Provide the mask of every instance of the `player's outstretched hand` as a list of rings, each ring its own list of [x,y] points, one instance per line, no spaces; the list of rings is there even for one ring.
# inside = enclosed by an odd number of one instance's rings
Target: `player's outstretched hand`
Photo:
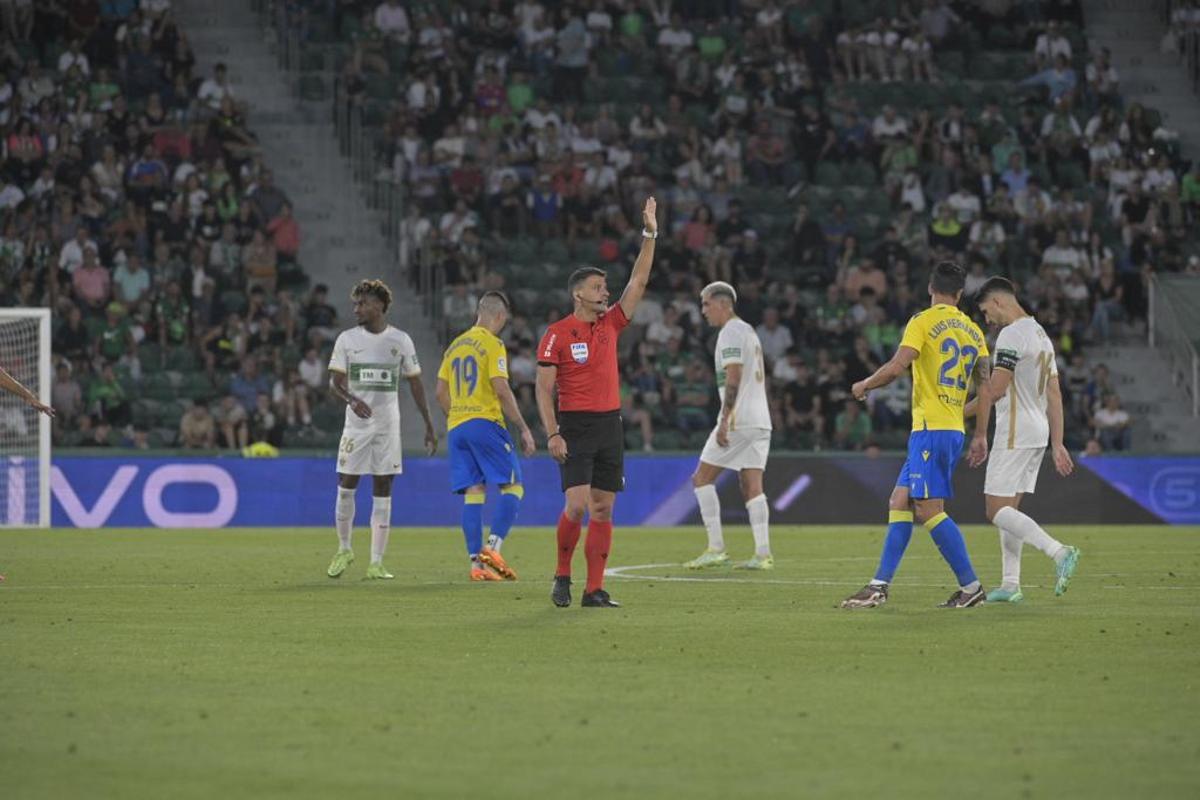
[[[536,450],[536,445],[532,434],[530,430],[527,428],[521,432],[521,442],[523,454],[527,457],[533,455]]]
[[[432,455],[436,453],[438,448],[439,438],[435,430],[431,427],[427,427],[425,433],[424,442],[426,451],[428,455]]]
[[[560,463],[566,463],[568,452],[567,444],[564,437],[560,435],[556,435],[551,437],[548,443],[548,451],[553,458]]]
[[[658,228],[656,217],[656,199],[652,196],[646,200],[643,211],[643,221],[645,229],[651,233],[657,233]]]
[[[54,410],[50,405],[44,404],[39,401],[31,401],[30,406],[40,413],[44,414],[53,419],[56,415]]]
[[[986,436],[976,436],[973,437],[968,450],[968,465],[973,468],[979,467],[986,461],[988,454],[988,446]]]
[[[1073,461],[1065,446],[1061,445],[1056,445],[1053,449],[1053,458],[1056,469],[1061,476],[1067,476],[1073,473],[1074,467]]]
[[[868,390],[866,384],[866,380],[862,380],[852,384],[851,391],[853,397],[860,402],[866,399]]]
[[[372,409],[367,403],[359,398],[353,398],[350,402],[350,406],[353,412],[361,419],[369,419],[372,415]]]

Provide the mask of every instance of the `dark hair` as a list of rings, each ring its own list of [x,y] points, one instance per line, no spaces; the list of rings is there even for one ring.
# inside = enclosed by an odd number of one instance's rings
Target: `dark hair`
[[[931,274],[930,285],[935,293],[949,296],[956,295],[964,290],[966,275],[964,268],[955,261],[940,261],[934,267]]]
[[[387,285],[381,280],[375,279],[365,279],[358,282],[353,289],[351,293],[351,298],[356,299],[363,295],[375,297],[381,301],[383,305],[383,311],[386,312],[392,303],[393,296],[391,291]]]
[[[596,267],[584,266],[573,271],[570,275],[567,282],[568,293],[573,297],[574,293],[583,282],[589,277],[593,276],[608,277],[605,271]]]
[[[1000,276],[994,276],[987,279],[975,295],[975,304],[978,305],[983,303],[991,294],[998,293],[1003,293],[1011,295],[1015,297],[1016,291],[1012,282],[1007,278]]]

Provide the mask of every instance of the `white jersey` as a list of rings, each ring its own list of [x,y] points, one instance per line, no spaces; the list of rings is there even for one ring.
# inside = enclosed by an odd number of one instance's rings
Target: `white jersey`
[[[992,449],[1044,448],[1048,445],[1049,431],[1047,385],[1051,377],[1056,377],[1058,373],[1053,344],[1041,325],[1032,317],[1024,317],[1004,327],[998,336],[994,351],[994,367],[1010,370],[1013,375],[1008,391],[995,405],[996,428]]]
[[[725,397],[726,367],[736,364],[742,365],[742,377],[730,423],[730,430],[755,429],[772,430],[772,425],[766,392],[764,363],[761,344],[755,329],[741,318],[733,317],[722,327],[718,336],[714,355],[718,392],[723,405]]]
[[[336,340],[328,369],[346,374],[350,393],[368,403],[373,415],[367,419],[360,418],[347,405],[344,426],[345,431],[400,431],[400,412],[398,394],[400,377],[413,377],[421,374],[415,347],[408,334],[390,325],[379,334],[371,333],[361,326],[343,331]]]

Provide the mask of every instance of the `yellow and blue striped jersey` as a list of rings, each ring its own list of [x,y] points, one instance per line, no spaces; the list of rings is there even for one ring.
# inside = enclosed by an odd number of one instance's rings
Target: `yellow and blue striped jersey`
[[[963,409],[966,402],[968,385],[976,361],[989,355],[984,335],[980,329],[968,316],[952,305],[938,304],[913,316],[907,324],[900,345],[916,350],[918,354],[912,365],[912,408],[913,430],[923,429],[964,431]]]
[[[502,406],[490,380],[495,377],[508,378],[506,347],[501,339],[482,326],[474,326],[453,340],[446,351],[437,378],[447,381],[451,404],[448,419],[448,431],[471,419],[486,419],[503,426]]]

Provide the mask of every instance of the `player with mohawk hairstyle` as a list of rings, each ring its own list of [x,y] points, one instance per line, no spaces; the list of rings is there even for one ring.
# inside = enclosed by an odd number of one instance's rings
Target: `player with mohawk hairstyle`
[[[700,569],[728,564],[722,532],[720,504],[715,484],[717,478],[724,469],[737,471],[755,542],[754,557],[736,566],[743,569],[768,570],[774,567],[769,541],[769,505],[763,490],[763,476],[769,453],[772,425],[766,391],[764,360],[760,341],[755,329],[736,315],[737,292],[730,284],[719,281],[708,285],[701,292],[701,312],[709,324],[720,329],[715,348],[715,364],[721,407],[717,424],[706,442],[693,477],[693,485],[708,538],[708,548],[698,557],[684,565],[690,569]]]

